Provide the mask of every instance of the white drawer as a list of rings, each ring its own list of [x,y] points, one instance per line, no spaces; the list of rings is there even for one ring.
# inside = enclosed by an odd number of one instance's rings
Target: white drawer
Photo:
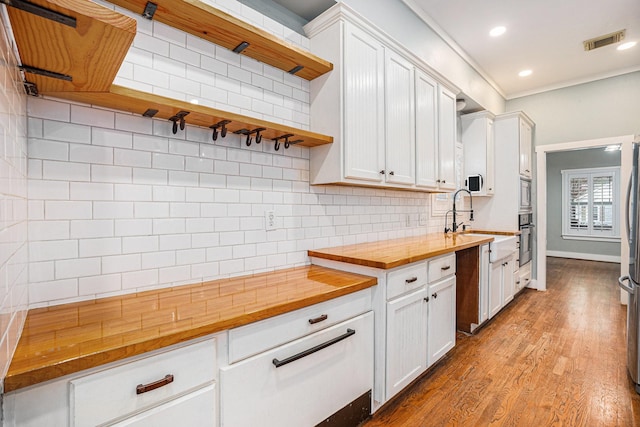
[[[456,257],[455,253],[451,253],[437,258],[431,259],[428,262],[428,271],[429,283],[432,283],[438,280],[455,274],[456,270]]]
[[[531,281],[531,262],[530,262],[519,268],[520,283],[520,287],[523,288],[528,287]]]
[[[215,380],[217,367],[215,340],[212,339],[172,350],[84,376],[70,381],[71,425],[76,427],[97,425],[150,407],[199,386]],[[168,375],[173,375],[173,381],[153,390],[138,394],[137,389],[139,385],[147,385],[163,379]]]
[[[361,291],[330,300],[271,318],[229,330],[229,360],[230,364],[307,335],[371,310],[372,302],[371,289],[366,289]]]
[[[387,300],[391,299],[423,286],[427,284],[427,270],[426,263],[422,262],[420,262],[392,271],[387,274]]]
[[[373,385],[373,350],[374,332],[373,312],[370,312],[229,366],[220,367],[220,414],[222,427],[241,427],[266,426],[293,427],[318,425],[326,418],[371,389]],[[307,350],[320,348],[308,354]]]

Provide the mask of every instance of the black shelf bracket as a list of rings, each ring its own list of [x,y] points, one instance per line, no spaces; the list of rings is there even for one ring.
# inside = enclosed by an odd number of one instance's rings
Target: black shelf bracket
[[[0,0],[0,2],[6,5],[41,17],[76,29],[76,18],[52,10],[24,0]]]
[[[157,9],[157,4],[152,2],[147,2],[145,6],[145,8],[141,16],[149,20],[152,20]]]
[[[55,72],[34,67],[22,64],[19,68],[24,72],[43,76],[67,81],[73,81],[72,76]]]

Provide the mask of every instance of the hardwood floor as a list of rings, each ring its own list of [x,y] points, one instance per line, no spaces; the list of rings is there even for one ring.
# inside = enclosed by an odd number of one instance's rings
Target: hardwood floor
[[[378,411],[364,426],[571,426],[640,426],[640,397],[634,390],[626,370],[626,307],[620,304],[617,282],[619,264],[552,258],[547,258],[547,293],[526,289],[495,318],[473,336],[458,335],[457,345],[436,368],[403,392],[401,396]]]

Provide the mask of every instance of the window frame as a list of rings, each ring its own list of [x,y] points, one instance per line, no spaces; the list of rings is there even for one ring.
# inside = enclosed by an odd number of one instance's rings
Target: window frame
[[[606,242],[620,242],[620,202],[619,198],[620,186],[620,167],[603,167],[561,170],[562,178],[562,238],[569,240],[584,240]],[[594,230],[594,223],[593,218],[589,218],[586,232],[572,229],[570,227],[570,182],[572,177],[588,177],[589,197],[587,208],[588,215],[592,215],[594,204],[593,198],[594,192],[593,179],[594,175],[608,175],[613,177],[612,187],[612,228],[610,231]]]

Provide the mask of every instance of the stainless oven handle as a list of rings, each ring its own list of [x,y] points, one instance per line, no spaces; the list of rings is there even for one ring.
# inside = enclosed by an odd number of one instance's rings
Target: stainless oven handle
[[[626,291],[631,295],[635,294],[634,293],[634,288],[624,283],[626,281],[630,281],[630,276],[623,276],[618,278],[618,283],[621,288]]]

